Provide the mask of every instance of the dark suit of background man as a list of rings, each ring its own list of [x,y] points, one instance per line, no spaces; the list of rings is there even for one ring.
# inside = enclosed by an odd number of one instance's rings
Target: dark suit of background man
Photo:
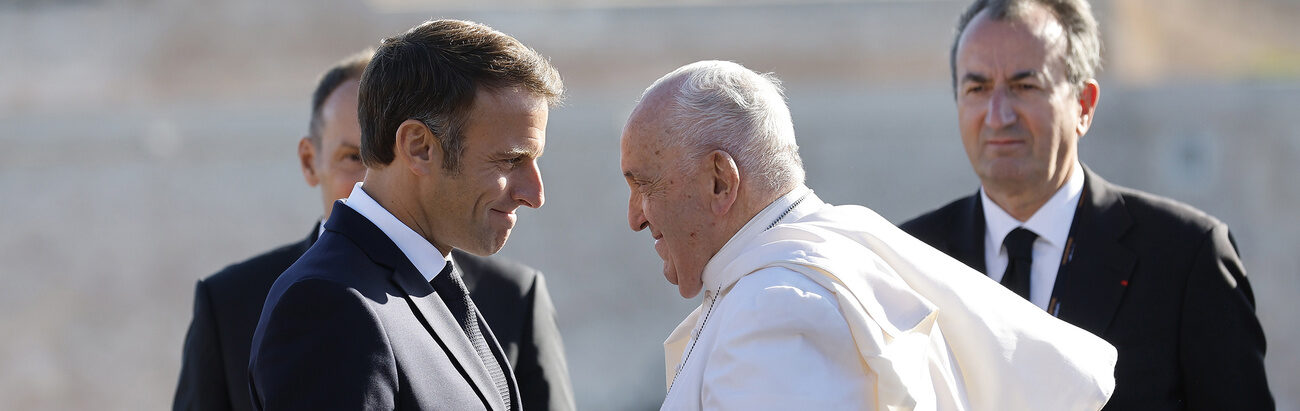
[[[1105,410],[1266,410],[1274,408],[1264,372],[1265,337],[1254,313],[1253,294],[1227,226],[1187,205],[1109,183],[1078,163],[1077,144],[1094,119],[1100,88],[1093,75],[1099,66],[1100,41],[1090,7],[1084,0],[992,1],[976,1],[960,19],[951,57],[960,133],[969,158],[983,190],[901,225],[908,232],[999,281],[1060,318],[1103,337],[1118,349],[1115,392]]]
[[[232,265],[196,284],[194,314],[184,347],[183,366],[173,405],[174,410],[250,410],[252,406],[246,382],[251,340],[266,296],[273,282],[313,244],[320,230],[317,224],[306,238]],[[530,410],[573,410],[574,402],[554,309],[542,275],[529,267],[476,256],[455,249],[454,259],[463,265],[466,282],[474,301],[492,328],[515,371],[523,405]],[[325,216],[327,220],[334,200],[346,197],[355,184],[366,174],[360,159],[360,132],[356,112],[359,79],[373,52],[366,51],[339,62],[322,76],[313,96],[308,136],[299,140],[298,155],[307,184],[320,187]]]

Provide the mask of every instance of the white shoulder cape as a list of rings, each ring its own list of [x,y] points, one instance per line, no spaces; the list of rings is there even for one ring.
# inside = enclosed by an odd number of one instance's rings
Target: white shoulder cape
[[[784,267],[803,274],[835,293],[867,369],[876,374],[877,410],[1099,410],[1113,393],[1116,352],[1112,346],[1090,333],[1055,318],[975,270],[912,237],[864,206],[822,206],[819,210],[792,223],[778,225],[761,234],[747,251],[727,265],[725,271],[742,275],[767,267]]]

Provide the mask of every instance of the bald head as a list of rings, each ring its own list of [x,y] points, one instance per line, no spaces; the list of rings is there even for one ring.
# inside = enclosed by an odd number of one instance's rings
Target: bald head
[[[724,61],[700,61],[679,68],[657,80],[645,90],[628,123],[629,127],[634,125],[651,127],[661,139],[663,147],[683,149],[680,162],[699,158],[713,150],[721,150],[734,157],[742,175],[757,191],[782,194],[803,183],[804,173],[790,115],[779,80],[771,74],[759,74],[736,63]]]
[[[675,167],[680,167],[686,156],[677,153],[682,151],[681,139],[673,136],[671,110],[674,105],[674,98],[678,93],[680,86],[684,81],[683,76],[671,79],[661,79],[645,91],[629,117],[624,130],[624,145],[631,143],[639,145],[662,155],[667,148],[673,148],[674,153],[664,156],[663,159],[671,159]]]

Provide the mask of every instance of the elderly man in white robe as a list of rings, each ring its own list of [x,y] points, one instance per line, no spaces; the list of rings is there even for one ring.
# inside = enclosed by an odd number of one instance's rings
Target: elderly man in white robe
[[[791,118],[778,81],[730,62],[704,61],[678,68],[649,86],[631,115],[622,136],[622,169],[631,191],[628,219],[633,231],[649,230],[667,278],[685,299],[704,293],[702,302],[665,341],[668,391],[663,410],[857,409],[868,410],[1098,410],[1113,391],[1114,349],[1098,337],[1051,317],[995,282],[913,238],[863,206],[829,206],[806,187]]]

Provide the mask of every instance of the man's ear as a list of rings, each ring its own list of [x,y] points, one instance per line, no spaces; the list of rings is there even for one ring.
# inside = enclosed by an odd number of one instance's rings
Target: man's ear
[[[395,136],[396,140],[394,145],[395,159],[402,159],[408,164],[411,171],[417,175],[428,175],[441,166],[441,147],[437,139],[424,123],[412,119],[408,119],[399,125]]]
[[[738,197],[740,179],[738,167],[730,154],[720,150],[714,150],[707,155],[708,169],[712,182],[712,189],[710,193],[710,206],[715,215],[724,215],[729,212],[736,202]]]
[[[317,175],[316,164],[317,156],[315,144],[311,141],[310,137],[304,137],[300,139],[298,147],[298,156],[300,160],[300,166],[302,170],[305,181],[312,187],[318,186],[321,178]]]
[[[1086,134],[1090,127],[1091,122],[1094,118],[1100,95],[1099,84],[1095,79],[1089,79],[1084,84],[1078,95],[1080,107],[1080,112],[1079,121],[1076,127],[1077,136],[1082,136]]]

